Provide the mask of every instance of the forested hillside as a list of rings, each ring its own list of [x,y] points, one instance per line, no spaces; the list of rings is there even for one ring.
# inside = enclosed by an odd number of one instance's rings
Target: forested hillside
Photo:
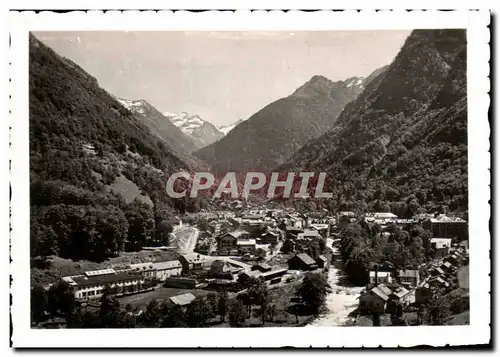
[[[332,208],[386,211],[390,210],[402,217],[409,217],[417,211],[448,210],[467,213],[467,110],[466,87],[466,39],[464,30],[415,30],[408,38],[401,50],[386,72],[378,75],[367,87],[357,100],[347,105],[331,130],[316,140],[312,140],[294,155],[293,159],[280,169],[302,169],[328,172],[328,187],[335,192],[334,199],[328,203]]]
[[[326,132],[333,124],[345,105],[354,100],[361,93],[372,77],[366,79],[355,77],[341,81],[333,82],[322,76],[316,75],[289,96],[280,99],[268,105],[237,126],[219,141],[196,152],[195,155],[213,166],[216,171],[243,171],[255,169],[264,171],[268,171],[283,163],[297,150],[304,144]]]
[[[165,175],[190,167],[172,153],[169,144],[156,136],[129,111],[99,86],[96,80],[71,61],[61,57],[31,35],[29,44],[30,96],[30,125],[31,247],[33,256],[54,254],[75,259],[83,258],[100,259],[114,255],[124,249],[137,249],[143,244],[159,243],[166,238],[167,225],[163,224],[175,214],[177,209],[186,209],[186,201],[175,202],[164,196]],[[120,193],[120,182],[136,186],[138,194],[125,200]]]

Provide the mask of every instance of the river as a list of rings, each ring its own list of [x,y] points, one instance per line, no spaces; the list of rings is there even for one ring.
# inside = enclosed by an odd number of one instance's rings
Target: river
[[[337,263],[332,263],[328,273],[328,283],[330,284],[332,291],[326,298],[326,307],[328,311],[320,316],[308,325],[311,326],[326,327],[335,326],[343,326],[351,319],[348,315],[358,307],[358,301],[357,299],[364,287],[351,287],[345,286],[340,283],[343,274]],[[329,238],[326,244],[333,250],[333,257],[332,262],[339,261],[340,258],[338,248],[333,245],[333,240]]]

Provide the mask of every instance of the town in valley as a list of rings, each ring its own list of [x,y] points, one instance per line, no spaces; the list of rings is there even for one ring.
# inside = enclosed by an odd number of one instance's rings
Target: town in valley
[[[104,303],[109,314],[116,314],[122,319],[115,327],[157,326],[166,327],[292,326],[318,325],[369,326],[444,324],[451,315],[464,316],[468,311],[468,226],[463,219],[442,214],[417,214],[413,217],[401,219],[389,212],[356,213],[351,211],[299,213],[294,209],[255,207],[240,201],[227,204],[231,209],[189,214],[170,220],[172,229],[168,246],[146,247],[129,258],[130,262],[103,263],[100,268],[62,277],[60,281],[42,287],[48,298],[61,299],[60,293],[71,302],[73,312],[88,318],[94,313],[101,317]],[[426,258],[420,265],[395,264],[389,261],[373,262],[351,268],[360,270],[350,274],[364,274],[364,285],[350,283],[342,257],[349,249],[342,236],[360,228],[377,230],[374,239],[393,239],[404,232],[417,232],[426,238],[421,245]],[[69,326],[75,322],[57,316],[45,320],[41,317],[40,327]],[[435,304],[446,299],[450,306],[446,316]],[[461,309],[460,313],[453,315],[453,309]],[[158,321],[150,321],[156,312]],[[171,310],[161,317],[163,309]]]

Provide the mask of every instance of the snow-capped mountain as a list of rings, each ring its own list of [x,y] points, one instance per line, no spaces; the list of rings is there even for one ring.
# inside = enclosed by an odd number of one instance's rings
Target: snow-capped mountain
[[[166,145],[171,146],[178,155],[188,161],[192,161],[192,157],[188,154],[201,147],[191,139],[191,137],[183,132],[167,118],[148,102],[144,100],[132,100],[115,97],[123,106],[135,114],[136,118],[145,124],[151,131],[153,133],[163,140]]]
[[[226,126],[222,126],[218,127],[218,130],[224,134],[225,135],[226,135],[238,125],[244,121],[245,119],[242,118],[237,121],[231,124]]]
[[[190,137],[196,144],[200,148],[211,144],[223,137],[224,135],[218,128],[209,122],[204,120],[198,115],[190,115],[186,112],[174,113],[165,112],[162,114],[166,117],[184,133]]]
[[[363,77],[352,77],[344,81],[345,86],[349,88],[353,86],[363,89],[364,87],[364,82],[365,78]]]

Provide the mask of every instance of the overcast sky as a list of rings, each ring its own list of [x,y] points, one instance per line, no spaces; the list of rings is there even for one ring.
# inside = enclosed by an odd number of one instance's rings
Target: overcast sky
[[[73,60],[98,79],[100,85],[114,95],[129,99],[145,99],[162,112],[185,112],[196,114],[217,125],[227,125],[241,118],[246,118],[273,101],[290,94],[314,75],[319,74],[335,81],[354,76],[367,76],[374,70],[391,62],[403,44],[410,31],[333,31],[311,32],[164,32],[39,32],[34,34],[41,40],[60,54]]]

